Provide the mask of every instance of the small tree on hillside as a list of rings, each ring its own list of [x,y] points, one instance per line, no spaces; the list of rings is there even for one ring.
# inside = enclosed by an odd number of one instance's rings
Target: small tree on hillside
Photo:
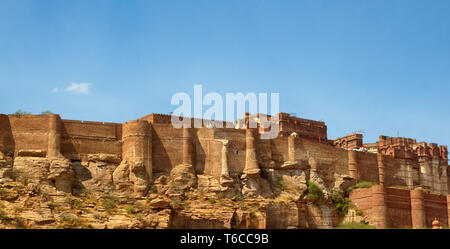
[[[20,117],[25,115],[29,115],[32,113],[25,111],[23,111],[20,109],[18,110],[13,114]]]
[[[48,110],[41,112],[41,115],[52,114],[54,114],[52,111]]]

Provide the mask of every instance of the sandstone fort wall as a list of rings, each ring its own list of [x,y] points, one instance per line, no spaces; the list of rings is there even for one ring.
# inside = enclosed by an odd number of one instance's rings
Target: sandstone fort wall
[[[6,129],[4,137],[9,137],[13,139],[14,143],[11,145],[6,145],[8,149],[13,149],[16,156],[19,150],[40,150],[47,151],[47,144],[48,120],[47,116],[33,115],[28,115],[19,117],[12,115],[8,115],[6,120],[4,120],[3,125],[6,126]]]
[[[79,160],[89,154],[113,154],[120,157],[122,153],[121,143],[122,135],[122,125],[114,123],[107,123],[84,121],[66,120],[62,120],[62,129],[61,133],[62,137],[61,142],[61,153],[65,156],[72,160]]]
[[[430,227],[434,219],[437,218],[443,227],[448,227],[449,223],[449,215],[448,211],[450,207],[447,202],[448,197],[440,195],[426,193],[421,190],[408,190],[392,188],[385,188],[384,190],[385,198],[384,203],[386,211],[385,215],[386,225],[387,227],[398,228],[408,228],[412,227],[417,228],[421,228]],[[368,216],[371,222],[382,218],[383,213],[378,212],[373,207],[375,197],[373,195],[373,188],[379,186],[375,186],[371,188],[361,189],[357,189],[351,192],[350,198],[359,210],[363,211],[364,214]],[[420,191],[421,195],[417,195],[417,191]]]
[[[49,149],[49,141],[59,141],[51,138],[51,129],[61,129],[53,132],[61,138],[59,148],[61,154],[72,160],[81,160],[90,154],[111,154],[121,158],[124,150],[128,146],[123,143],[122,130],[123,124],[67,120],[54,119],[61,124],[55,128],[50,127],[52,115],[26,115],[22,116],[8,115],[0,115],[0,150],[9,151],[16,155],[21,150],[41,150],[45,152]],[[349,152],[344,149],[311,139],[300,136],[295,142],[295,159],[299,164],[310,166],[312,160],[324,179],[334,179],[333,174],[350,175],[349,168],[354,167],[354,177],[358,180],[380,183],[379,163],[376,154],[359,152],[355,152],[354,162],[349,162]],[[196,173],[216,176],[220,176],[222,155],[221,150],[224,140],[229,142],[228,155],[229,169],[231,173],[238,174],[243,172],[245,163],[246,146],[245,129],[223,128],[210,129],[206,128],[193,129],[194,159]],[[151,139],[152,148],[151,153],[151,159],[153,163],[153,171],[157,173],[169,173],[174,166],[182,163],[182,129],[176,129],[171,126],[169,115],[152,114],[140,119],[150,121]],[[384,185],[389,186],[412,186],[411,181],[416,185],[420,183],[418,162],[411,159],[405,159],[382,155]],[[269,140],[262,140],[255,136],[256,155],[259,167],[268,168],[281,165],[289,160],[288,137],[282,136]],[[307,120],[292,118],[286,124],[301,126],[311,126],[311,129],[320,128],[322,132],[326,132],[326,127],[320,122],[311,123]],[[398,143],[410,144],[416,141],[409,139],[396,139]],[[413,171],[408,173],[408,165]],[[450,181],[441,184],[448,186]],[[442,178],[449,178],[443,174]]]

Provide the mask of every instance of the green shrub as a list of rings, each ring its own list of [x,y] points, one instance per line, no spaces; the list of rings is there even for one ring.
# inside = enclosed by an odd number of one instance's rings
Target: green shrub
[[[150,192],[152,193],[156,193],[154,194],[158,193],[158,191],[157,186],[153,184],[153,185],[150,186]]]
[[[268,169],[264,168],[261,168],[260,172],[261,178],[268,179],[269,179],[269,173]]]
[[[348,222],[350,223],[345,223],[341,224],[335,228],[338,229],[376,229],[376,227],[374,226],[372,226],[362,222],[358,223],[359,222]]]
[[[308,200],[315,201],[324,200],[324,195],[323,191],[321,187],[315,183],[310,181],[307,181],[307,193],[306,197]]]
[[[73,200],[73,199],[67,196],[66,196],[64,200],[64,202],[72,206]]]
[[[350,192],[355,189],[366,188],[371,188],[374,184],[375,186],[375,183],[366,181],[361,181],[359,182],[355,185],[349,188],[348,191],[349,192]]]
[[[132,214],[136,213],[136,211],[132,205],[128,205],[125,209],[127,213],[128,214]]]
[[[141,213],[136,214],[135,216],[137,220],[142,222],[143,220],[144,222],[144,219]]]
[[[2,210],[0,210],[0,221],[4,222],[2,223],[7,223],[10,219],[6,213],[7,212],[5,212]]]
[[[182,204],[184,208],[189,208],[190,206],[190,202],[188,200],[184,200],[183,202],[182,200]]]
[[[81,201],[76,199],[74,201],[73,199],[72,206],[73,207],[77,209],[81,209],[83,206]]]
[[[66,212],[64,212],[58,217],[62,220],[61,221],[73,224],[78,224],[80,223],[80,219],[76,215]]]
[[[0,195],[3,195],[7,193],[7,190],[3,188],[0,188]]]
[[[250,213],[250,218],[252,218],[252,219],[257,217],[256,212],[257,211],[252,210]]]
[[[21,194],[24,192],[25,187],[22,185],[17,185],[12,188],[18,193]]]
[[[362,216],[363,214],[364,213],[360,210],[357,210],[356,213],[357,216]]]
[[[233,220],[235,223],[239,223],[240,221],[240,219],[238,215],[234,215]]]
[[[12,173],[15,180],[23,184],[23,185],[27,185],[29,182],[31,178],[31,176],[26,172],[22,172],[15,170],[14,169]]]
[[[48,190],[42,190],[40,191],[43,199],[45,200],[49,200],[49,194]]]
[[[280,180],[279,183],[280,188],[283,190],[287,190],[287,186],[289,184],[284,180]]]
[[[47,204],[49,208],[53,210],[56,206],[57,205],[53,202],[50,202]]]
[[[102,201],[102,203],[106,211],[108,212],[112,211],[115,207],[115,203],[114,199],[113,199],[109,197],[104,197]]]
[[[217,201],[211,198],[208,198],[208,200],[211,204],[215,204],[216,202]]]
[[[45,110],[47,111],[43,111],[42,110],[41,115],[52,114],[53,114],[53,112],[49,110]]]
[[[345,216],[347,214],[351,200],[347,197],[345,197],[345,195],[344,191],[340,190],[335,190],[332,195],[332,201],[335,208],[336,213],[341,217]]]
[[[31,113],[26,111],[22,111],[21,109],[17,110],[13,115],[18,116],[16,117],[20,117],[26,115],[30,115]]]
[[[239,202],[244,200],[242,193],[239,193],[235,195],[234,196],[233,198],[237,201]]]
[[[170,205],[172,208],[173,209],[180,209],[182,207],[181,202],[179,199],[174,199],[170,204]]]
[[[272,190],[272,198],[275,198],[281,194],[282,190],[278,187],[273,187]]]

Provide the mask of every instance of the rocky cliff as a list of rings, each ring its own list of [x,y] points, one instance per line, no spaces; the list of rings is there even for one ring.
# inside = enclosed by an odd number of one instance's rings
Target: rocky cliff
[[[308,188],[307,183],[311,175],[310,170],[290,166],[285,169],[271,170],[263,169],[259,176],[237,175],[225,175],[218,179],[210,176],[195,174],[190,164],[182,164],[172,169],[171,174],[160,174],[143,195],[135,190],[133,179],[130,179],[130,166],[125,169],[121,168],[124,163],[113,155],[97,154],[91,155],[84,161],[71,161],[63,157],[45,158],[38,151],[28,152],[15,156],[0,154],[0,228],[172,228],[330,228],[336,225],[339,219],[331,199],[325,196],[319,201],[308,199]],[[331,191],[324,189],[325,195]]]

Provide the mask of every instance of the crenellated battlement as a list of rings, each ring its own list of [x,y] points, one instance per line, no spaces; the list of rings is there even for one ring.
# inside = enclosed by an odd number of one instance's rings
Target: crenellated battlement
[[[342,137],[338,138],[333,141],[332,142],[333,145],[340,148],[349,149],[358,148],[363,147],[363,135],[361,134],[352,134]]]
[[[394,137],[380,136],[379,141],[379,151],[384,154],[393,156],[397,158],[405,158],[409,159],[414,158],[436,158],[448,161],[448,152],[446,146],[440,146],[435,143],[431,143],[421,142],[417,143],[415,139],[410,138],[398,137]]]
[[[132,121],[128,121],[122,124],[122,139],[124,139],[131,136],[147,136],[151,135],[151,127],[150,123],[145,120],[134,120]]]
[[[276,116],[279,127],[279,136],[287,137],[291,135],[293,132],[297,133],[299,137],[305,138],[318,141],[327,141],[327,127],[323,121],[317,121],[306,119],[301,118],[293,116],[287,113],[278,113]],[[263,133],[271,128],[263,128],[268,126],[265,126],[262,122],[262,117],[266,118],[268,122],[275,120],[271,115],[261,114],[259,113],[250,115],[249,113],[245,113],[244,119],[240,119],[236,120],[236,128],[245,128],[249,121],[252,120],[256,122],[258,126],[259,133]]]
[[[172,115],[164,114],[153,113],[140,118],[138,119],[141,120],[145,120],[152,124],[164,124],[171,125],[172,123]],[[217,123],[221,124],[223,128],[233,128],[233,127],[230,123],[223,121],[211,120],[196,118],[189,118],[191,123],[191,127],[194,127],[194,123],[199,122],[202,126],[206,126],[208,127],[211,125],[215,125],[217,128]],[[181,119],[179,120],[186,118],[184,117],[178,117],[174,117]]]

